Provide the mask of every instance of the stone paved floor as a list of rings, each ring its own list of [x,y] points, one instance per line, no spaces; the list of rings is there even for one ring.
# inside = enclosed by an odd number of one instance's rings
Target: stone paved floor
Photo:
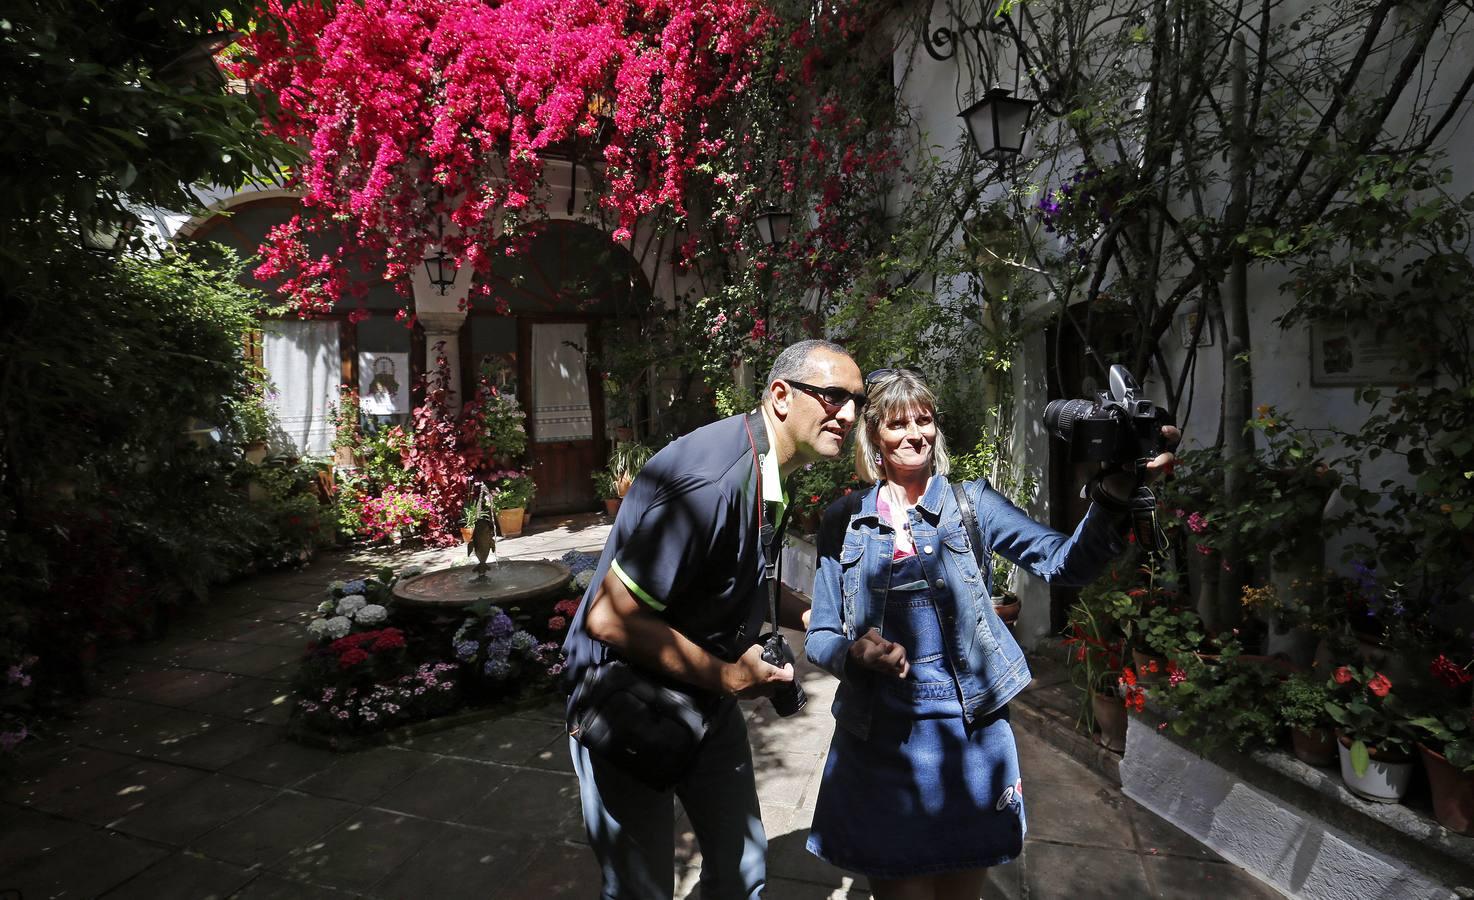
[[[558,706],[552,705],[420,737],[404,744],[343,755],[301,746],[284,738],[290,677],[302,644],[302,623],[329,580],[360,575],[366,564],[462,563],[459,550],[396,554],[330,554],[304,570],[268,574],[228,587],[159,641],[115,654],[103,669],[98,694],[25,758],[16,781],[0,786],[0,897],[213,898],[592,898],[598,894],[598,876],[585,840]],[[1124,797],[1111,783],[1021,728],[1019,739],[1031,828],[1022,859],[990,873],[989,898],[1270,897],[1274,894]],[[823,673],[804,666],[799,673],[812,700],[800,715],[778,720],[763,703],[749,709],[764,819],[770,838],[770,900],[867,897],[865,883],[813,859],[803,848],[832,725],[827,709],[837,683]],[[508,557],[556,557],[571,548],[598,551],[609,529],[599,516],[536,523],[540,530],[499,546]],[[685,818],[678,820],[677,897],[695,897],[701,857]]]

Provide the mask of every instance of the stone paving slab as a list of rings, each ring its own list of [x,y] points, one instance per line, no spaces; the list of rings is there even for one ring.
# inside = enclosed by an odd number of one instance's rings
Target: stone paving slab
[[[27,756],[14,781],[0,788],[0,889],[21,888],[27,900],[52,896],[294,898],[588,898],[598,894],[599,871],[586,844],[559,701],[413,738],[404,743],[344,755],[291,743],[282,732],[291,688],[286,682],[303,647],[301,623],[330,580],[351,578],[382,565],[461,565],[463,550],[406,549],[329,555],[303,570],[274,573],[224,588],[162,640],[110,656],[101,679],[104,689]],[[1017,725],[1031,828],[1022,858],[989,873],[988,898],[1275,896],[1181,832],[1124,798],[1114,784],[1028,733]],[[825,865],[803,849],[833,726],[829,711],[837,682],[803,662],[797,673],[810,698],[804,711],[780,719],[766,702],[744,702],[770,846],[769,900],[868,897],[865,879]],[[573,548],[597,553],[608,531],[606,518],[540,522],[550,530],[499,543],[503,556],[556,557]],[[675,826],[677,898],[699,897],[700,849],[679,807]]]

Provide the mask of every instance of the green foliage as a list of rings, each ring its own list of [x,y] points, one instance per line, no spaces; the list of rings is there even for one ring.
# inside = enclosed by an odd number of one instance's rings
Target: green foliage
[[[1224,746],[1239,750],[1274,746],[1278,743],[1280,671],[1259,661],[1241,659],[1236,641],[1225,641],[1219,647],[1216,659],[1206,661],[1195,654],[1177,654],[1172,661],[1181,674],[1160,686],[1153,696],[1169,710],[1169,719],[1174,733],[1187,739],[1204,752]]]
[[[1450,765],[1466,773],[1474,773],[1474,726],[1467,715],[1459,713],[1452,713],[1442,716],[1425,715],[1410,717],[1408,725],[1421,740],[1446,758]]]
[[[258,96],[227,91],[200,51],[201,40],[250,21],[256,8],[251,2],[198,0],[105,7],[89,0],[50,0],[8,7],[0,34],[0,78],[8,87],[10,101],[0,111],[0,193],[8,199],[0,213],[0,281],[11,290],[40,290],[49,282],[72,308],[90,305],[95,299],[78,291],[58,248],[78,246],[78,223],[119,222],[125,214],[124,205],[186,210],[197,206],[192,184],[241,185],[294,157],[293,149],[259,129]]]
[[[498,479],[494,486],[497,508],[504,509],[524,508],[529,505],[536,493],[536,486],[532,477],[526,473]]]
[[[1325,707],[1330,698],[1330,693],[1323,678],[1306,673],[1295,673],[1280,684],[1276,696],[1280,721],[1287,726],[1307,732],[1328,726],[1331,721]]]

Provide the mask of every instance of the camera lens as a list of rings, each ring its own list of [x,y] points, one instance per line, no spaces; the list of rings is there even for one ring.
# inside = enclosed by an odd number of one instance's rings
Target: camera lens
[[[1071,442],[1075,423],[1096,405],[1087,399],[1053,400],[1046,407],[1042,416],[1046,430],[1067,443]]]

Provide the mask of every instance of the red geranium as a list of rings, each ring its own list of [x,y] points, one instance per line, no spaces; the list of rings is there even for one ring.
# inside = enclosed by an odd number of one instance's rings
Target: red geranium
[[[1467,671],[1445,655],[1441,654],[1430,663],[1430,673],[1439,681],[1450,689],[1456,689],[1474,679]]]
[[[369,654],[364,650],[357,648],[352,648],[339,655],[338,663],[341,668],[346,670],[369,659]]]
[[[1343,685],[1349,683],[1352,679],[1352,674],[1350,670],[1347,666],[1339,666],[1333,673],[1333,680],[1338,684]]]
[[[1379,672],[1372,679],[1367,682],[1367,689],[1379,697],[1385,697],[1392,688],[1392,684],[1386,676]]]

